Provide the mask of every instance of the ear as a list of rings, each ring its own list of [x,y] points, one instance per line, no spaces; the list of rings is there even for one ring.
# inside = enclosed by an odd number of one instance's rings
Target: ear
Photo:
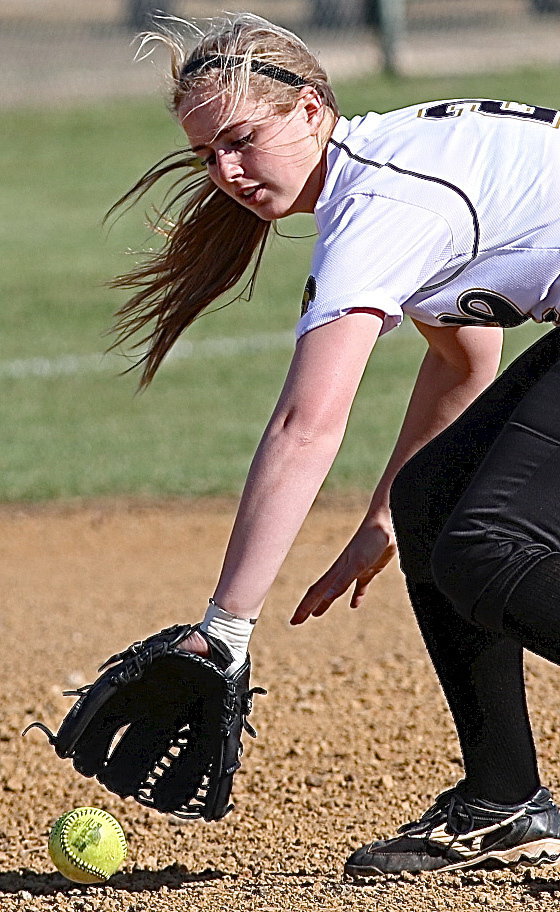
[[[305,86],[300,90],[299,97],[299,104],[305,113],[307,120],[313,134],[317,133],[323,120],[325,107],[323,101],[315,88],[311,86]]]

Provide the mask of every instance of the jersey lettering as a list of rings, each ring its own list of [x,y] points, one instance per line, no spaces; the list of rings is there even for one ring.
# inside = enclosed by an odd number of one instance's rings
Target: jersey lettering
[[[452,314],[446,313],[438,315],[438,320],[444,325],[469,326],[497,326],[505,328],[510,328],[521,325],[529,319],[528,315],[521,312],[517,306],[507,298],[499,293],[486,289],[479,289],[467,289],[459,295],[456,303],[459,314]]]
[[[454,117],[458,117],[462,115],[465,109],[465,102],[458,101],[456,102],[442,103],[418,110],[417,116],[424,119],[444,119]]]
[[[557,128],[560,127],[560,112],[554,109],[538,106],[533,106],[518,102],[490,100],[468,101],[464,100],[442,103],[419,109],[417,117],[435,120],[461,116],[467,110],[489,116],[499,116],[533,121]]]

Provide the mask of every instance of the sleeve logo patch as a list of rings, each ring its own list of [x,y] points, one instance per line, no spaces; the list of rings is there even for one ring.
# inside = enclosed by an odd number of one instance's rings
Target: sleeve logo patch
[[[314,276],[310,275],[307,280],[304,291],[301,307],[301,316],[303,317],[307,312],[311,303],[315,300],[317,292],[317,284]]]

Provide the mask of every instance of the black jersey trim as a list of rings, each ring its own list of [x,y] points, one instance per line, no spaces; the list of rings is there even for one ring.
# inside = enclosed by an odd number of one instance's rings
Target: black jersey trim
[[[385,167],[398,173],[439,184],[457,193],[467,206],[473,222],[474,240],[470,259],[456,270],[452,275],[440,282],[419,288],[416,293],[435,290],[449,283],[462,273],[478,254],[480,239],[480,227],[476,210],[469,198],[460,188],[444,179],[402,168],[390,162],[383,164],[363,157],[351,151],[347,145],[331,138],[330,142],[338,148],[345,151],[349,157],[363,164],[370,165],[378,169]]]

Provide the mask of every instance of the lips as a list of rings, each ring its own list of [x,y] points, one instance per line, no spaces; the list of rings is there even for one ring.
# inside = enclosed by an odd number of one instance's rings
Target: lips
[[[262,196],[264,185],[260,184],[238,191],[237,195],[241,202],[248,204],[257,203]]]

